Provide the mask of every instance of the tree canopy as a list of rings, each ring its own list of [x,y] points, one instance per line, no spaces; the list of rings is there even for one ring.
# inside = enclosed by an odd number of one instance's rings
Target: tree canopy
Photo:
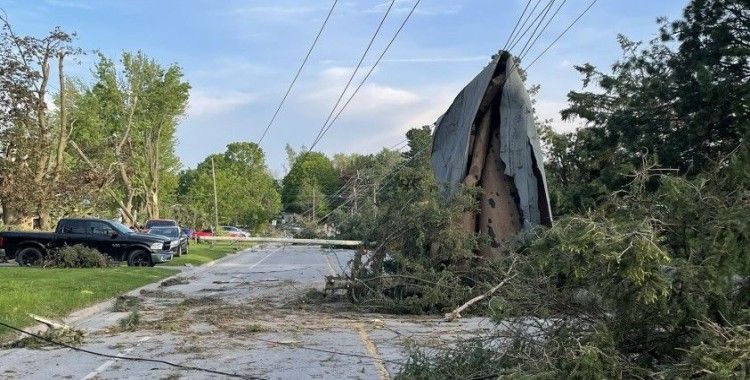
[[[214,201],[212,165],[215,169],[219,222],[221,224],[245,226],[256,230],[263,227],[278,214],[281,208],[280,196],[276,189],[275,181],[268,171],[263,151],[255,143],[243,142],[236,142],[228,145],[226,151],[222,154],[210,155],[194,169],[185,171],[181,174],[179,207],[184,220],[192,222],[194,226],[209,226],[214,224]]]
[[[296,155],[289,172],[282,180],[282,192],[281,196],[285,211],[297,213],[310,213],[314,207],[316,213],[320,215],[328,210],[331,202],[329,197],[337,191],[341,185],[339,176],[330,159],[320,152],[304,152]]]

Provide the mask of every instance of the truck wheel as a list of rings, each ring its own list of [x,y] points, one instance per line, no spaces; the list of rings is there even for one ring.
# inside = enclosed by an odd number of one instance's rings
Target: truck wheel
[[[27,247],[20,250],[17,254],[16,258],[16,262],[21,266],[37,266],[42,264],[43,258],[43,254],[41,250],[35,247]]]
[[[128,266],[153,266],[151,259],[151,255],[147,252],[143,250],[136,250],[131,252],[128,258]]]
[[[178,257],[182,256],[183,253],[182,248],[181,244],[178,248],[177,252],[176,252],[175,256]]]

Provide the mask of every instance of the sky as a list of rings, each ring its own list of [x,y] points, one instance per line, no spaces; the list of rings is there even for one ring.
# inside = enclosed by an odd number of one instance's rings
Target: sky
[[[124,51],[140,50],[165,65],[175,63],[181,66],[192,87],[189,107],[177,130],[177,152],[185,168],[194,167],[209,154],[222,152],[228,143],[238,141],[258,141],[326,15],[333,0],[149,0],[0,0],[0,4],[18,33],[41,36],[56,26],[78,34],[77,45],[88,51],[98,50],[115,59]],[[432,124],[447,108],[461,89],[490,61],[490,57],[505,45],[507,38],[528,0],[422,0],[416,11],[365,85],[315,149],[331,156],[336,153],[371,153],[400,144],[409,128]],[[287,169],[285,145],[310,147],[391,1],[385,0],[339,0],[328,24],[284,107],[261,145],[267,156],[267,163],[275,177],[282,177]],[[566,106],[566,93],[581,89],[581,78],[572,66],[589,62],[605,70],[621,56],[616,37],[621,33],[635,40],[649,40],[657,35],[656,17],[678,18],[688,0],[599,0],[584,17],[528,70],[528,83],[541,85],[536,107],[539,117],[550,119],[555,130],[570,131],[581,125],[578,121],[560,121],[559,111]],[[591,0],[568,0],[525,58],[527,63],[539,54],[587,7]],[[363,66],[370,68],[416,0],[397,0]],[[89,53],[67,72],[90,84],[96,56]]]

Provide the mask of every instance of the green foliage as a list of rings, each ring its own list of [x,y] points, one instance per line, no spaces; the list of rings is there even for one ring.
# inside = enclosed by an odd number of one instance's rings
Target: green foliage
[[[140,313],[136,310],[131,310],[128,315],[122,318],[118,322],[118,324],[115,329],[117,331],[125,331],[132,332],[137,330],[141,323],[141,318]]]
[[[546,348],[545,354],[554,368],[525,369],[529,371],[555,371],[560,374],[569,374],[571,369],[592,365],[590,375],[603,370],[609,378],[614,370],[621,368],[625,377],[650,375],[659,372],[707,370],[714,373],[746,370],[747,360],[729,361],[725,350],[739,350],[746,335],[750,312],[747,280],[750,276],[749,225],[746,216],[750,211],[747,174],[735,168],[749,165],[744,154],[721,164],[719,169],[692,179],[668,175],[636,175],[629,192],[621,197],[613,197],[599,208],[584,215],[564,218],[518,252],[518,273],[509,286],[498,294],[491,310],[498,321],[519,316],[532,316],[551,321],[551,325],[544,329],[549,345],[565,347],[554,355]],[[735,334],[737,346],[721,347],[718,339],[709,339],[711,334]],[[715,358],[715,363],[697,361],[698,352],[710,352]],[[653,192],[646,192],[643,188],[654,179],[660,183]],[[568,344],[574,344],[581,352],[572,358],[564,353],[572,350]],[[568,337],[589,342],[587,346],[565,341]],[[715,331],[717,326],[739,326],[727,331]],[[522,342],[532,339],[528,334],[515,338]],[[574,365],[565,364],[574,359]]]
[[[254,143],[239,142],[228,144],[225,154],[208,156],[196,169],[183,172],[180,179],[181,209],[186,222],[192,221],[196,227],[214,225],[214,196],[212,170],[212,161],[215,169],[219,222],[221,224],[246,226],[256,230],[262,229],[280,210],[280,196],[276,190],[275,183],[267,168],[263,151]]]
[[[624,189],[628,182],[624,175],[639,167],[644,157],[655,158],[662,167],[676,169],[679,173],[692,177],[712,167],[712,163],[727,156],[739,146],[750,130],[750,83],[748,53],[750,29],[746,28],[749,10],[747,2],[736,0],[694,0],[685,8],[683,19],[670,23],[660,19],[660,37],[649,42],[646,46],[622,36],[618,37],[624,58],[613,64],[611,72],[606,73],[589,64],[575,67],[583,76],[584,87],[595,86],[596,91],[573,91],[569,93],[569,108],[561,112],[564,119],[580,119],[587,124],[573,133],[559,134],[547,130],[542,133],[548,152],[548,161],[545,165],[554,212],[559,215],[583,211],[597,204],[613,192]]]
[[[367,199],[361,200],[358,212],[341,211],[331,217],[343,236],[356,236],[372,243],[374,252],[372,258],[366,262],[354,261],[350,277],[356,286],[351,293],[355,301],[370,308],[396,313],[429,313],[444,312],[463,302],[472,295],[487,290],[481,279],[488,274],[468,269],[482,240],[462,227],[461,221],[466,213],[475,211],[477,206],[476,189],[463,189],[447,202],[438,194],[438,187],[431,170],[429,155],[432,140],[429,127],[411,129],[407,134],[409,149],[397,166],[390,168],[379,182],[377,204]]]
[[[562,113],[564,118],[581,118],[587,126],[568,134],[558,134],[547,128],[541,129],[547,155],[546,170],[557,220],[553,227],[526,237],[498,266],[514,270],[489,303],[489,312],[499,325],[493,337],[503,345],[492,350],[501,356],[486,367],[477,363],[477,374],[492,373],[493,377],[544,378],[747,378],[750,365],[750,218],[750,151],[746,141],[750,137],[748,57],[750,4],[737,0],[692,0],[685,10],[683,19],[669,24],[660,19],[661,36],[644,47],[621,36],[619,40],[625,57],[612,66],[612,73],[604,73],[589,64],[578,67],[586,86],[595,84],[599,91],[570,92],[570,107]],[[446,366],[461,368],[461,349],[443,353],[404,369],[404,373],[432,374],[431,369]],[[471,372],[461,374],[465,379],[474,377]],[[480,358],[487,353],[469,353]]]
[[[461,342],[454,347],[446,349],[438,349],[436,354],[429,352],[435,350],[428,350],[412,348],[407,362],[395,378],[399,380],[461,379],[484,379],[497,378],[503,373],[499,371],[505,365],[505,357],[494,347],[489,347],[480,339],[468,340],[470,341]]]
[[[61,328],[49,328],[39,335],[45,339],[35,338],[37,337],[27,336],[8,345],[9,348],[43,349],[41,348],[53,347],[57,348],[59,346],[50,342],[51,341],[67,344],[67,345],[78,346],[84,342],[85,335],[84,331],[66,327]]]
[[[700,336],[699,344],[692,346],[688,351],[686,356],[681,364],[669,369],[666,373],[668,377],[683,378],[703,377],[712,379],[745,378],[750,377],[750,329],[746,326],[722,326],[716,323],[708,322],[703,322],[698,325]]]
[[[65,246],[59,249],[51,251],[45,258],[44,267],[53,268],[102,268],[110,266],[111,262],[109,258],[96,250],[79,244],[71,246]]]
[[[126,312],[139,309],[143,302],[141,298],[133,296],[126,295],[122,295],[117,297],[113,305],[112,311],[117,312]]]
[[[331,162],[324,154],[317,152],[304,152],[296,155],[289,172],[282,181],[281,199],[286,211],[297,213],[309,213],[312,209],[314,202],[317,215],[321,216],[329,210],[329,197],[338,190],[341,184],[338,175]]]
[[[177,174],[181,164],[175,153],[177,125],[187,108],[190,85],[185,81],[182,69],[176,63],[165,67],[140,51],[135,53],[123,52],[118,66],[112,59],[101,54],[94,70],[95,83],[89,88],[83,88],[83,93],[77,98],[72,116],[76,121],[76,128],[72,130],[71,139],[82,151],[74,156],[80,166],[92,166],[108,170],[112,180],[108,183],[115,195],[114,199],[110,196],[103,208],[121,208],[127,219],[134,217],[134,210],[142,211],[150,218],[159,217],[162,204],[173,202],[177,188]],[[135,220],[126,220],[133,225]]]

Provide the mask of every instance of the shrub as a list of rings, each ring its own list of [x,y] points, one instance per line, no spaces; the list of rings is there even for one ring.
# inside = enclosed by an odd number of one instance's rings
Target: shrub
[[[100,268],[107,267],[111,265],[110,259],[96,250],[82,245],[75,245],[71,246],[65,246],[59,249],[50,252],[45,259],[44,267],[70,268]]]
[[[118,312],[122,312],[131,311],[139,309],[142,303],[142,299],[138,297],[126,295],[120,295],[115,301],[113,307],[113,311]]]
[[[85,335],[83,331],[67,327],[61,328],[49,328],[39,335],[44,338],[52,341],[75,346],[79,346],[83,343]],[[37,338],[32,336],[28,336],[14,342],[7,346],[10,348],[19,348],[38,349],[46,347],[58,347],[57,345],[46,340]]]
[[[117,331],[127,331],[132,332],[137,330],[141,323],[141,318],[140,313],[136,310],[131,310],[129,314],[125,317],[119,320],[118,325],[115,329]]]

